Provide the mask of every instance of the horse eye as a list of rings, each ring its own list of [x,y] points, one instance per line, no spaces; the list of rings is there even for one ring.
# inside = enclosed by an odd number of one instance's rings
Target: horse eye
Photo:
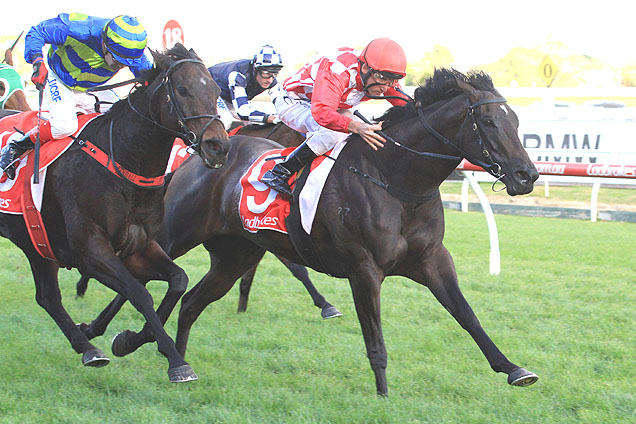
[[[188,91],[187,88],[183,87],[178,87],[177,90],[178,94],[183,95],[181,96],[186,96],[188,95]]]
[[[485,126],[488,127],[492,128],[496,127],[496,125],[493,119],[487,118],[483,121]]]

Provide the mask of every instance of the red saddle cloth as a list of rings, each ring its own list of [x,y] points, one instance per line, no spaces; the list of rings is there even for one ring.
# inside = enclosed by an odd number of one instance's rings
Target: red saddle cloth
[[[33,151],[29,151],[16,166],[16,179],[9,180],[4,172],[0,178],[0,213],[22,214],[21,199],[22,193],[25,186],[25,179],[33,177],[33,169],[26,166],[29,156],[33,155]],[[21,139],[22,135],[16,129],[25,132],[37,126],[37,111],[30,111],[8,116],[0,119],[0,146],[3,147],[11,140]],[[43,173],[73,142],[71,137],[45,142],[40,147],[39,168],[41,176],[39,185],[32,185],[36,192],[42,190],[44,186]],[[100,114],[78,115],[79,125],[78,131],[73,136],[79,134],[89,122]],[[41,193],[34,193],[34,199],[41,199]],[[40,210],[40,204],[36,202],[36,207]]]
[[[273,150],[263,153],[250,167],[240,179],[241,189],[239,208],[239,213],[245,230],[254,233],[262,229],[272,230],[287,234],[287,226],[285,220],[290,212],[290,201],[260,181],[264,173],[269,170],[295,149],[293,146],[289,148]],[[314,172],[328,157],[324,154],[313,161],[310,168],[310,173]],[[321,188],[327,174],[314,183]],[[290,178],[290,186],[294,189],[296,174]],[[308,208],[315,208],[317,201]],[[306,208],[301,201],[301,209]],[[319,190],[314,197],[319,197]],[[306,185],[303,189],[310,188]]]
[[[16,166],[16,176],[14,180],[8,179],[4,173],[0,179],[0,213],[23,214],[29,234],[36,249],[43,257],[57,261],[52,251],[40,213],[42,198],[47,167],[53,162],[72,145],[73,139],[68,137],[62,139],[50,141],[42,144],[40,148],[39,165],[39,184],[33,184],[34,166],[35,162],[33,150],[27,153]],[[0,144],[3,148],[9,141],[22,138],[22,134],[15,129],[25,132],[37,126],[37,110],[8,116],[0,119]],[[100,114],[78,115],[79,127],[74,136],[80,133],[88,123]]]

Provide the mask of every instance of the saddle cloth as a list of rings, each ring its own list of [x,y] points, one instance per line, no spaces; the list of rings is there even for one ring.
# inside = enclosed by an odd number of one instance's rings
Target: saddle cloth
[[[31,187],[34,204],[39,212],[41,208],[42,196],[47,167],[73,144],[73,138],[68,137],[63,139],[53,140],[42,144],[40,148],[39,165],[39,184],[32,184],[33,169],[26,169],[27,160],[29,155],[34,155],[33,150],[24,156],[16,167],[16,178],[12,180],[8,179],[4,173],[0,178],[0,213],[23,214],[21,200],[26,178],[31,178]],[[3,147],[12,140],[19,140],[24,136],[15,129],[25,132],[37,126],[37,111],[31,111],[7,116],[0,119],[0,146]],[[90,121],[100,114],[78,115],[79,128],[73,136],[79,134]]]
[[[260,180],[264,173],[274,167],[275,164],[282,161],[284,157],[293,151],[294,147],[289,148],[266,151],[254,162],[240,179],[241,191],[239,206],[239,214],[245,230],[254,233],[262,229],[272,230],[287,234],[287,226],[285,220],[290,212],[290,202],[281,195],[264,184]],[[311,165],[309,175],[299,195],[299,202],[302,227],[306,233],[310,234],[313,221],[320,196],[326,180],[339,154],[346,143],[342,141],[335,146],[332,150],[314,160]],[[290,179],[290,185],[294,190],[296,175]]]

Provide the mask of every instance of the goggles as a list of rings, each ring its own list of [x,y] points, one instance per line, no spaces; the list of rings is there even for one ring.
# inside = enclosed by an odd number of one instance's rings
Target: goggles
[[[397,74],[372,70],[371,75],[376,82],[383,85],[392,86],[400,79],[404,76]]]
[[[262,70],[258,70],[259,75],[263,78],[265,79],[274,78],[278,75],[279,71],[260,69]]]

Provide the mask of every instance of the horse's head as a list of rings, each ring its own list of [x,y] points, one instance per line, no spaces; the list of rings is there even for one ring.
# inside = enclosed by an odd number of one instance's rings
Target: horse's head
[[[153,106],[152,116],[158,116],[158,120],[161,125],[172,130],[188,144],[192,146],[202,158],[207,166],[213,168],[222,166],[225,162],[229,146],[229,138],[217,112],[217,99],[220,94],[220,90],[203,63],[193,51],[189,51],[179,43],[163,54],[152,51],[158,73],[148,88],[153,100],[162,99]]]
[[[483,167],[506,185],[507,193],[512,196],[530,193],[539,174],[520,141],[518,135],[519,120],[515,113],[493,86],[490,77],[482,72],[470,72],[467,77],[458,72],[454,72],[457,87],[466,95],[466,116],[463,124],[457,136],[460,141],[462,148],[467,154],[467,159],[475,164]]]

